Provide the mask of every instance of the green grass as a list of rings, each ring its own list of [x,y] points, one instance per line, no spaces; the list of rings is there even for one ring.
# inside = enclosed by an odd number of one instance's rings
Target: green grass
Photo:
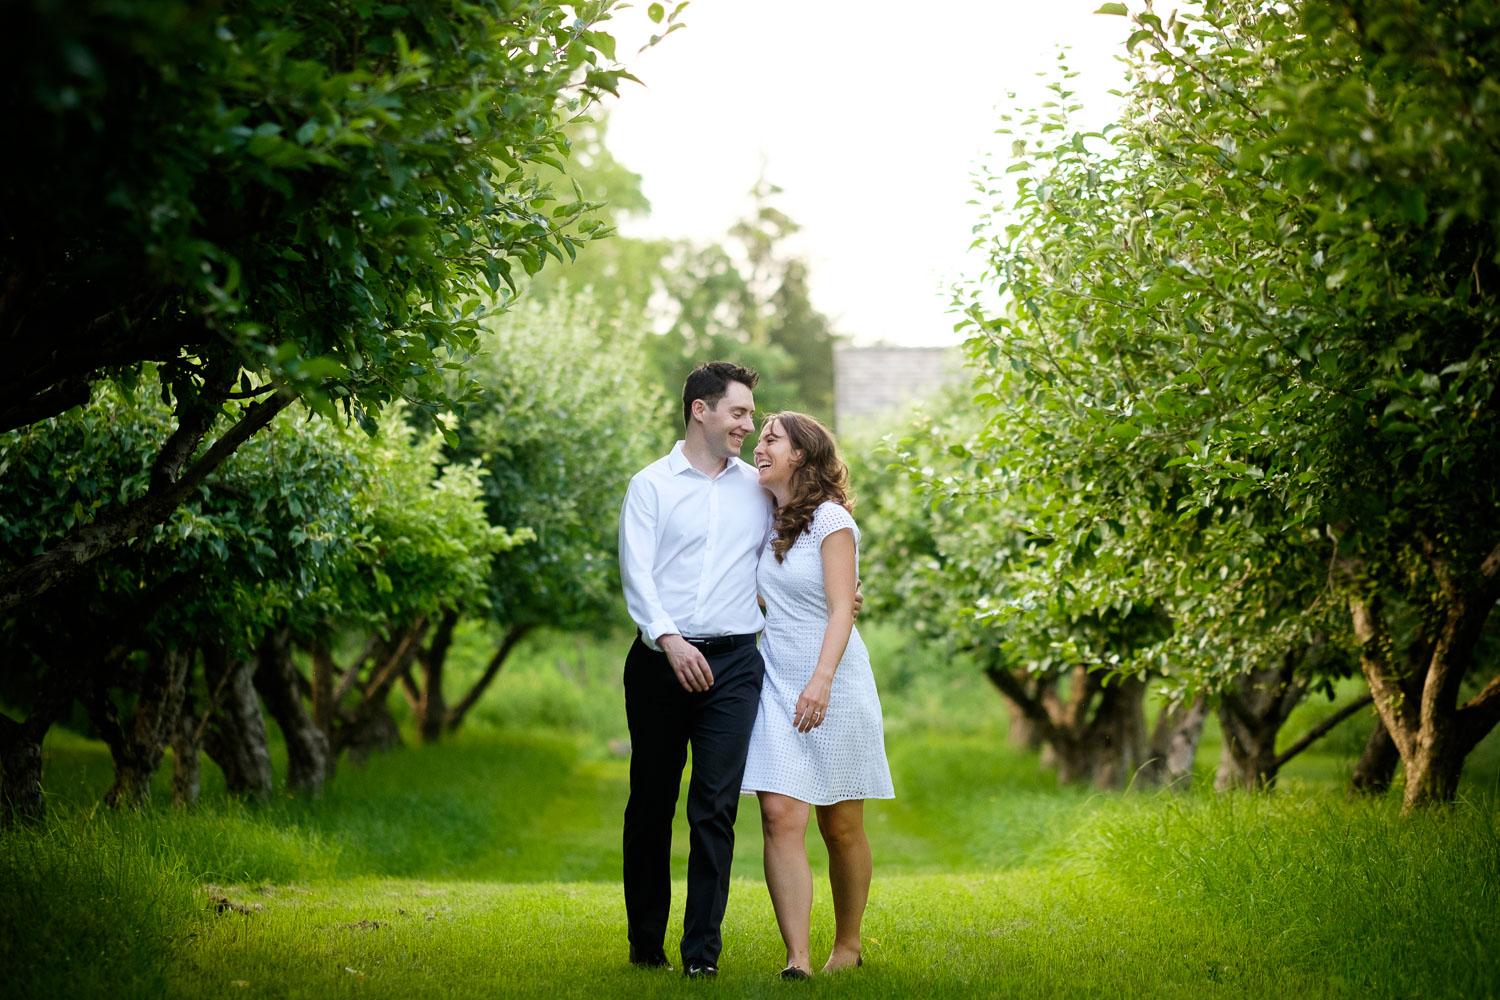
[[[786,990],[867,997],[1495,997],[1500,991],[1500,846],[1493,738],[1475,755],[1460,804],[1410,819],[1397,816],[1397,801],[1347,803],[1341,789],[1365,722],[1292,765],[1275,795],[1105,795],[1063,788],[1030,756],[1006,749],[999,698],[960,664],[912,664],[883,690],[898,800],[868,804],[867,823],[876,860],[863,969],[793,987],[771,978],[783,958],[761,872],[758,809],[742,799],[722,975],[711,988],[626,965],[619,840],[628,764],[608,749],[623,725],[610,642],[535,643],[504,674],[474,727],[446,745],[382,754],[361,770],[345,765],[320,801],[281,798],[256,808],[227,801],[207,764],[203,805],[186,815],[160,805],[135,818],[94,806],[111,774],[102,746],[60,731],[48,743],[49,822],[41,829],[0,835],[0,961],[7,997],[422,997],[702,995],[784,996]],[[674,927],[680,928],[688,833],[680,816],[674,837]],[[832,923],[825,882],[814,905],[814,951],[831,945]],[[874,635],[886,658],[902,654],[899,638]],[[1210,776],[1217,734],[1209,731],[1200,760]],[[821,845],[809,834],[815,872],[826,871]],[[482,655],[482,637],[470,636],[470,659]]]

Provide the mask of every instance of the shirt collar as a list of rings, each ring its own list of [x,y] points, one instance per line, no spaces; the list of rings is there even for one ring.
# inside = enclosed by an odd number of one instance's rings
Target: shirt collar
[[[690,471],[697,475],[706,479],[711,478],[694,468],[683,452],[684,440],[678,440],[667,457],[668,470],[675,476]],[[726,464],[725,468],[717,478],[722,478],[727,475],[737,471],[738,465],[743,464],[738,458],[730,458]]]
[[[691,464],[684,454],[683,449],[685,442],[678,439],[667,458],[668,467],[672,474],[678,475],[692,468]]]

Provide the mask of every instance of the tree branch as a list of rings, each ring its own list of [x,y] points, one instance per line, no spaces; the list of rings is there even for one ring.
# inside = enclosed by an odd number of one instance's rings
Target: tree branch
[[[500,646],[492,657],[483,674],[466,695],[448,711],[445,722],[446,727],[451,731],[457,729],[466,715],[478,701],[498,673],[516,644],[536,626],[530,623],[521,623],[512,626],[507,632]]]
[[[254,404],[198,459],[179,476],[175,475],[211,425],[216,407],[189,408],[153,465],[151,486],[144,495],[81,526],[24,565],[0,577],[0,613],[10,611],[76,575],[87,564],[170,517],[183,500],[244,441],[267,424],[296,397],[281,394]],[[225,386],[217,390],[221,402]]]
[[[1378,597],[1363,598],[1356,594],[1350,594],[1349,603],[1354,634],[1359,645],[1361,669],[1370,687],[1375,706],[1386,729],[1400,751],[1403,760],[1411,758],[1414,749],[1413,742],[1420,721],[1412,698],[1408,698],[1388,660],[1384,650],[1391,641],[1385,627]]]
[[[87,403],[91,395],[91,385],[87,379],[79,377],[63,381],[35,395],[16,399],[0,408],[0,432],[8,432],[60,414],[73,407]]]
[[[420,637],[427,627],[427,620],[425,616],[419,616],[405,632],[385,663],[365,686],[362,704],[381,696],[398,674],[409,667],[411,660],[415,657]]]
[[[1360,710],[1372,704],[1373,696],[1367,693],[1310,730],[1275,758],[1275,768],[1279,769],[1333,729],[1340,723]]]
[[[1457,719],[1462,751],[1466,756],[1500,721],[1500,675],[1496,675],[1479,692],[1459,709]]]
[[[1043,738],[1051,742],[1057,738],[1058,727],[1042,703],[1028,693],[1024,684],[1010,671],[995,665],[985,666],[985,675],[998,690],[1020,708],[1024,716],[1038,728]]]

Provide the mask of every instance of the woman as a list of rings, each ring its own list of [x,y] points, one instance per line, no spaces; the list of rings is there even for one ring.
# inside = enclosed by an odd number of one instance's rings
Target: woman
[[[862,964],[860,928],[871,880],[870,850],[863,826],[863,800],[895,797],[884,749],[880,706],[866,649],[853,623],[859,531],[851,515],[847,469],[837,456],[831,434],[812,417],[788,411],[766,419],[754,455],[761,483],[775,498],[774,532],[759,559],[758,586],[768,611],[760,648],[765,664],[765,679],[742,787],[758,794],[762,815],[766,880],[788,956],[782,978],[803,980],[811,974],[810,939],[812,879],[804,842],[810,807],[816,807],[819,829],[827,846],[835,915],[835,944],[823,972]]]

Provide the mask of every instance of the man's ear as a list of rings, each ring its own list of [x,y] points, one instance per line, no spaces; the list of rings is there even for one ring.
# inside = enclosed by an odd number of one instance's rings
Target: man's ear
[[[691,414],[693,418],[701,420],[706,419],[706,414],[710,409],[706,401],[700,398],[693,401],[691,405]]]

